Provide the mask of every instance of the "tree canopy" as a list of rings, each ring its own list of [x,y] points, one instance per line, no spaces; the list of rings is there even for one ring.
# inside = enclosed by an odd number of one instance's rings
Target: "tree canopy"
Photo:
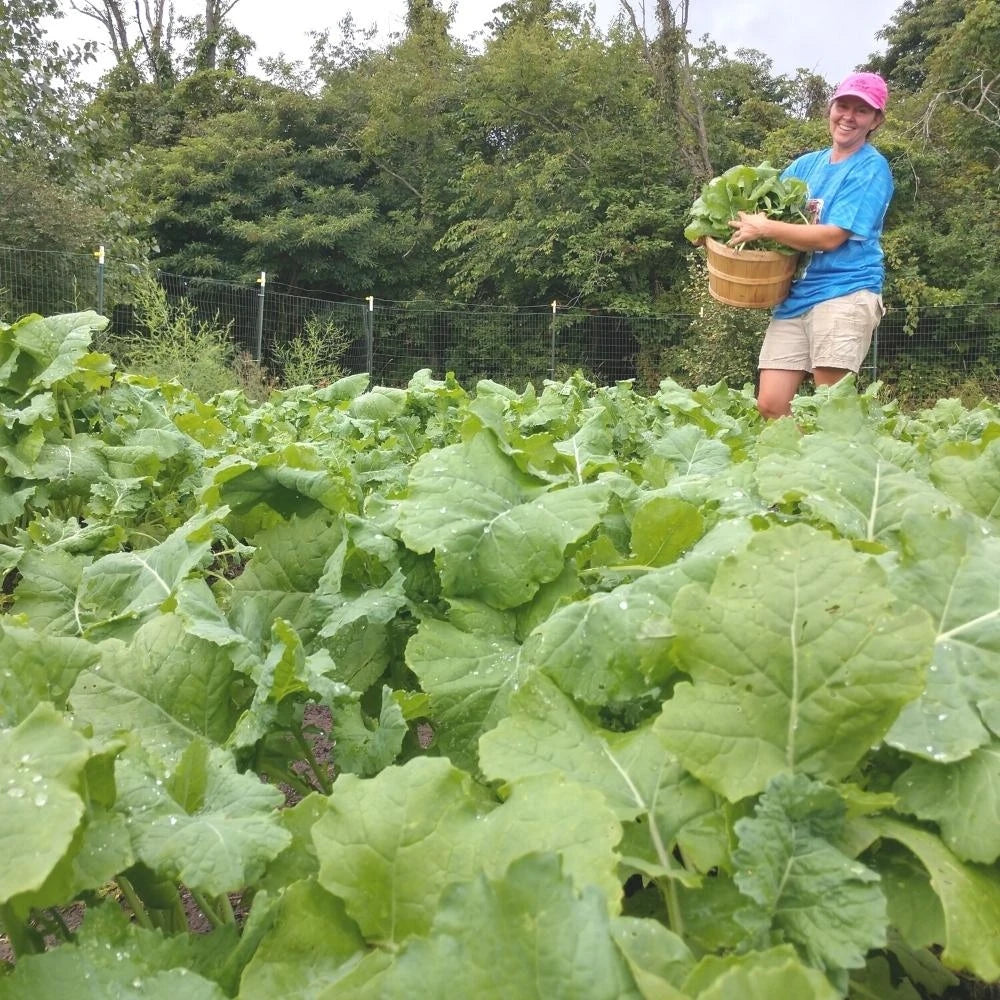
[[[306,63],[271,60],[255,75],[246,66],[255,42],[230,26],[233,3],[207,0],[201,15],[172,21],[162,3],[142,7],[143,21],[117,0],[79,0],[116,62],[95,87],[84,89],[75,72],[93,54],[93,41],[64,51],[47,40],[40,24],[57,11],[55,0],[15,0],[1,29],[0,240],[16,245],[47,243],[67,249],[126,240],[136,253],[144,245],[166,271],[244,281],[265,270],[284,283],[321,292],[505,304],[573,303],[593,309],[645,312],[684,307],[690,251],[682,236],[687,210],[705,178],[738,162],[785,161],[828,140],[824,120],[830,82],[802,69],[794,76],[776,74],[767,53],[690,41],[684,5],[660,4],[650,32],[623,1],[621,17],[606,31],[598,30],[590,10],[570,0],[510,0],[497,8],[478,49],[453,37],[449,12],[431,0],[410,0],[403,32],[381,41],[344,19],[338,30],[317,34]],[[1000,298],[1000,240],[996,225],[1000,139],[997,105],[1000,12],[993,0],[905,0],[880,34],[885,47],[866,66],[886,74],[892,94],[888,121],[875,140],[890,159],[897,185],[886,234],[890,299],[911,304]]]

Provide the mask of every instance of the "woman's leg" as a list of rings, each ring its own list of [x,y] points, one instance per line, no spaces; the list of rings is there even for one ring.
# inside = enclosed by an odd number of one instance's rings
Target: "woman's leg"
[[[838,382],[847,375],[853,372],[849,369],[828,367],[822,367],[818,366],[813,371],[813,378],[816,385],[829,386]]]
[[[764,336],[758,361],[759,377],[757,396],[757,407],[762,416],[769,420],[790,415],[790,403],[811,366],[806,315],[789,319],[771,319]]]
[[[768,419],[774,419],[791,414],[790,404],[806,374],[805,370],[768,369],[763,367],[759,373],[760,381],[757,399],[757,407],[762,416]]]

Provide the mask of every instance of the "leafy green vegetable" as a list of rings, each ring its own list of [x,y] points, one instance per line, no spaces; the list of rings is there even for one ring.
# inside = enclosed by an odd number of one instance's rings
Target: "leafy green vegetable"
[[[685,238],[693,242],[707,236],[725,242],[733,233],[727,222],[736,218],[739,212],[762,213],[775,220],[800,224],[810,222],[805,213],[808,199],[808,186],[798,178],[782,179],[778,170],[765,161],[756,167],[743,164],[734,166],[707,182],[689,211],[690,220],[684,231]],[[745,245],[749,248],[777,250],[788,253],[798,252],[772,240],[761,240]]]
[[[944,990],[962,976],[999,977],[1000,638],[997,405],[947,401],[908,417],[848,380],[794,402],[796,420],[761,425],[751,394],[719,384],[690,391],[667,379],[647,398],[626,384],[598,388],[579,375],[521,391],[484,381],[472,392],[419,371],[405,388],[370,387],[366,376],[275,394],[259,407],[233,391],[205,403],[178,386],[120,374],[87,349],[99,316],[32,317],[0,332],[0,548],[6,593],[0,634],[0,921],[17,965],[0,973],[0,1000],[58,996],[367,998],[412,995],[716,998],[881,995],[903,999]],[[85,911],[79,931],[61,922],[68,906]],[[212,929],[190,933],[195,911]]]

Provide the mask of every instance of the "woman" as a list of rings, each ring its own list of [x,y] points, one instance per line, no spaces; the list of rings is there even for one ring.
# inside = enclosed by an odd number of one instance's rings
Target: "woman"
[[[830,385],[859,368],[868,351],[874,331],[884,313],[881,295],[885,275],[880,240],[884,219],[894,188],[888,162],[867,140],[883,124],[888,94],[885,80],[876,73],[856,73],[847,77],[835,91],[827,112],[832,147],[799,156],[781,174],[800,178],[808,184],[813,224],[805,225],[775,221],[762,214],[741,213],[729,223],[733,230],[730,246],[768,237],[807,254],[804,270],[792,285],[789,296],[774,309],[759,357],[760,380],[757,405],[763,417],[774,418],[790,414],[790,402],[809,371],[817,385]]]

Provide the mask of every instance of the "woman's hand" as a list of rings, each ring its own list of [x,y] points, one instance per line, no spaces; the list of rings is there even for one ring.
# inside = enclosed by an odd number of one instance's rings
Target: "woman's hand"
[[[740,211],[736,219],[730,220],[728,224],[733,230],[733,234],[727,245],[734,246],[764,238],[768,235],[765,229],[770,220],[762,213],[753,214]]]

